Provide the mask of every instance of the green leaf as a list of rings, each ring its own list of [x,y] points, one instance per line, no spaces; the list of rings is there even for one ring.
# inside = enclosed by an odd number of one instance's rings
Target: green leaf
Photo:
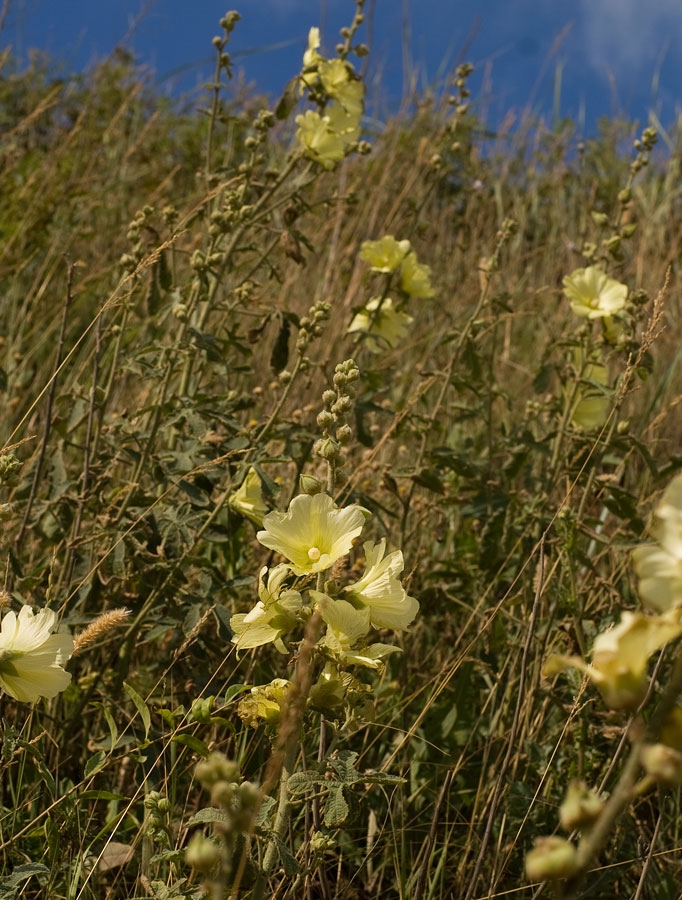
[[[208,757],[209,753],[209,750],[205,743],[195,736],[191,734],[177,734],[172,737],[171,741],[188,747],[202,757]]]
[[[336,758],[329,760],[329,764],[337,774],[339,782],[343,784],[353,784],[363,779],[357,771],[354,764],[358,756],[357,752],[347,750],[343,750],[338,753]]]
[[[140,716],[144,726],[145,732],[145,739],[148,738],[151,722],[151,716],[147,705],[143,699],[131,685],[125,682],[124,683],[124,689],[134,704]]]
[[[236,684],[228,687],[224,695],[223,705],[227,705],[235,698],[246,691],[250,690],[250,685]]]
[[[281,839],[275,836],[277,846],[282,864],[285,874],[289,876],[296,875],[301,871],[301,869],[295,857],[292,855],[287,846]]]
[[[257,827],[262,827],[270,817],[274,809],[277,805],[277,802],[274,797],[266,796],[263,801],[258,812],[256,823]]]
[[[87,760],[84,770],[84,776],[86,779],[102,769],[107,761],[108,754],[104,751],[99,751]]]
[[[0,877],[0,900],[12,900],[16,897],[20,885],[34,875],[48,875],[49,871],[48,867],[41,864],[30,862],[16,866],[10,874],[5,876]]]
[[[287,83],[283,94],[276,106],[275,111],[275,115],[278,120],[285,120],[295,108],[299,99],[299,78],[295,77]]]
[[[424,468],[418,473],[412,476],[412,480],[417,484],[426,488],[436,493],[445,494],[445,487],[435,471],[432,469],[428,469]]]
[[[172,289],[173,283],[172,273],[168,264],[166,252],[165,250],[161,250],[159,255],[158,268],[158,278],[160,287],[167,292]]]
[[[93,705],[101,710],[107,722],[110,733],[110,747],[113,749],[116,745],[118,738],[118,734],[119,734],[117,725],[108,707],[102,703],[96,702]]]
[[[271,354],[270,365],[275,374],[279,374],[285,367],[288,361],[289,347],[289,340],[291,327],[290,322],[287,318],[283,318],[280,327],[276,341]]]
[[[78,793],[78,800],[95,800],[118,801],[128,800],[129,799],[120,794],[105,790],[90,789]]]
[[[288,783],[288,787],[289,793],[294,795],[299,794],[305,794],[317,785],[326,784],[326,779],[318,773],[309,771],[295,773],[290,776]]]
[[[392,774],[379,772],[370,774],[364,773],[360,779],[365,783],[388,785],[396,785],[406,783],[406,779],[400,776],[390,775]]]
[[[232,821],[232,817],[225,811],[217,808],[205,808],[200,810],[194,815],[189,820],[186,824],[189,827],[201,824],[217,824],[229,826]]]
[[[340,826],[346,819],[349,812],[349,808],[344,796],[344,790],[342,786],[338,785],[331,789],[325,803],[324,824],[329,827],[333,827]]]

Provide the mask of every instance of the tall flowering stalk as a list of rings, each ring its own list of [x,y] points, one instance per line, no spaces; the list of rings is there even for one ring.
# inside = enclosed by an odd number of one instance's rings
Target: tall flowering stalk
[[[577,656],[553,655],[545,663],[544,674],[549,677],[568,667],[578,668],[596,685],[605,704],[612,709],[636,713],[650,692],[649,664],[653,655],[682,635],[682,475],[678,475],[667,488],[655,512],[651,532],[656,541],[636,548],[632,556],[644,612],[624,611],[618,624],[602,631],[595,639],[590,663]],[[531,880],[565,881],[570,897],[606,840],[618,817],[634,799],[658,784],[668,787],[682,787],[682,709],[676,704],[682,692],[682,656],[678,651],[656,709],[646,722],[636,718],[630,728],[632,748],[617,785],[608,800],[600,798],[582,785],[571,784],[561,810],[561,824],[568,832],[578,828],[582,833],[578,844],[557,836],[538,839],[526,859],[526,873]]]
[[[331,492],[343,479],[344,450],[352,434],[348,422],[354,401],[353,385],[360,373],[353,359],[337,365],[332,388],[323,393],[324,409],[317,418],[323,433],[315,446],[315,454],[328,464],[327,491],[314,476],[301,479],[306,491],[294,497],[285,512],[273,511],[264,516],[257,540],[280,557],[273,567],[263,567],[258,578],[258,602],[247,612],[233,615],[230,622],[237,650],[244,651],[272,643],[284,654],[298,641],[297,660],[291,680],[276,679],[268,685],[256,686],[239,702],[238,713],[249,726],[264,724],[273,741],[273,752],[264,780],[264,792],[280,783],[274,822],[254,891],[255,898],[262,898],[280,854],[279,846],[289,822],[291,780],[294,773],[303,717],[315,711],[340,721],[357,718],[366,700],[367,686],[353,676],[355,667],[377,670],[400,648],[377,638],[376,630],[406,631],[418,614],[419,604],[405,589],[399,579],[405,564],[401,550],[387,551],[387,540],[364,542],[365,567],[360,578],[343,578],[347,563],[371,513],[356,503],[338,507]],[[319,745],[324,746],[324,724]]]

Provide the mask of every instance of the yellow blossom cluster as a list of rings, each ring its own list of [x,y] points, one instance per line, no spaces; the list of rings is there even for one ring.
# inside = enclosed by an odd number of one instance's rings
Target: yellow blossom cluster
[[[594,682],[607,705],[612,708],[634,709],[641,703],[648,689],[648,664],[650,657],[666,644],[682,636],[682,475],[678,475],[667,488],[655,512],[652,533],[657,542],[640,546],[633,551],[633,562],[639,581],[639,594],[647,612],[623,612],[619,623],[598,635],[594,643],[591,663],[587,663],[579,657],[554,655],[545,663],[544,672],[548,677],[567,667],[578,668]]]
[[[377,669],[383,658],[398,649],[382,643],[367,643],[371,628],[405,630],[414,619],[419,609],[418,601],[407,594],[399,578],[405,564],[400,550],[386,553],[386,540],[364,542],[365,572],[358,580],[343,587],[332,581],[325,583],[316,578],[314,589],[309,584],[311,577],[326,572],[348,553],[359,536],[369,513],[356,503],[340,509],[326,492],[312,495],[302,494],[294,498],[286,512],[271,511],[263,520],[263,530],[256,535],[262,545],[280,554],[287,560],[271,569],[264,567],[259,575],[258,602],[247,614],[234,614],[229,622],[234,634],[232,640],[240,650],[271,643],[284,651],[283,637],[315,609],[327,627],[319,644],[320,652],[339,667],[354,664]]]
[[[363,111],[364,85],[356,75],[350,62],[338,58],[327,60],[319,54],[320,36],[318,28],[311,28],[307,47],[303,59],[303,69],[300,79],[302,89],[311,91],[320,104],[321,111],[308,110],[296,118],[297,129],[296,137],[306,156],[328,169],[333,169],[360,137],[360,121]]]
[[[376,241],[364,241],[361,247],[360,258],[369,264],[372,271],[389,275],[396,274],[396,284],[404,296],[420,298],[430,298],[435,294],[430,281],[431,272],[430,267],[420,263],[408,240],[398,240],[391,235],[387,235]],[[396,304],[390,296],[372,297],[355,315],[346,333],[365,336],[365,345],[372,354],[395,348],[405,337],[413,319]]]

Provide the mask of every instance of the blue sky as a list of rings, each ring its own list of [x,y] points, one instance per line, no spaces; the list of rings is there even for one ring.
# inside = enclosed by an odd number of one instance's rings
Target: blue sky
[[[645,124],[652,109],[666,126],[673,123],[682,100],[682,59],[677,49],[682,43],[682,0],[466,0],[367,0],[371,49],[368,77],[385,102],[396,103],[410,79],[421,85],[438,85],[451,63],[465,59],[477,66],[472,82],[474,98],[493,127],[511,113],[517,118],[529,107],[551,119],[556,99],[557,72],[561,73],[559,113],[577,119],[582,131],[589,134],[600,116],[622,113]],[[230,49],[246,80],[277,96],[298,67],[310,25],[322,25],[324,49],[331,55],[341,26],[349,22],[355,9],[352,0],[232,0],[166,0],[12,0],[0,37],[0,47],[10,44],[21,55],[34,46],[63,61],[68,69],[81,70],[110,52],[118,43],[127,43],[141,62],[153,67],[162,90],[176,92],[195,89],[211,76],[212,35],[219,33],[218,20],[231,7],[243,14]]]

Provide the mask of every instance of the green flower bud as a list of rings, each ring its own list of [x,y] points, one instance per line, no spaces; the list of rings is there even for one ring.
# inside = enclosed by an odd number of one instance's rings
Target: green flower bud
[[[584,782],[577,780],[572,780],[569,785],[566,796],[560,808],[560,823],[563,829],[569,832],[575,829],[582,829],[594,823],[601,813],[604,804],[594,791],[590,790]]]
[[[210,754],[206,759],[199,762],[196,767],[195,774],[200,783],[205,787],[209,787],[221,781],[237,782],[241,777],[239,767],[236,762],[229,760],[221,753],[216,751]]]
[[[608,216],[604,213],[593,210],[591,213],[591,216],[595,224],[600,227],[605,227],[608,223]]]
[[[576,871],[576,862],[577,852],[575,846],[565,839],[557,836],[536,838],[533,849],[526,855],[525,864],[526,875],[531,882],[546,881],[554,881],[570,877]]]
[[[221,848],[212,840],[206,837],[199,832],[195,832],[192,836],[187,846],[185,853],[185,859],[187,864],[197,871],[204,873],[211,871],[220,861],[222,856]]]
[[[647,744],[642,748],[640,760],[646,772],[660,783],[669,787],[677,787],[682,785],[682,753],[675,749],[660,743],[655,744]]]
[[[299,484],[300,492],[306,494],[311,495],[319,494],[322,490],[322,485],[318,479],[311,475],[301,474],[299,477]]]

